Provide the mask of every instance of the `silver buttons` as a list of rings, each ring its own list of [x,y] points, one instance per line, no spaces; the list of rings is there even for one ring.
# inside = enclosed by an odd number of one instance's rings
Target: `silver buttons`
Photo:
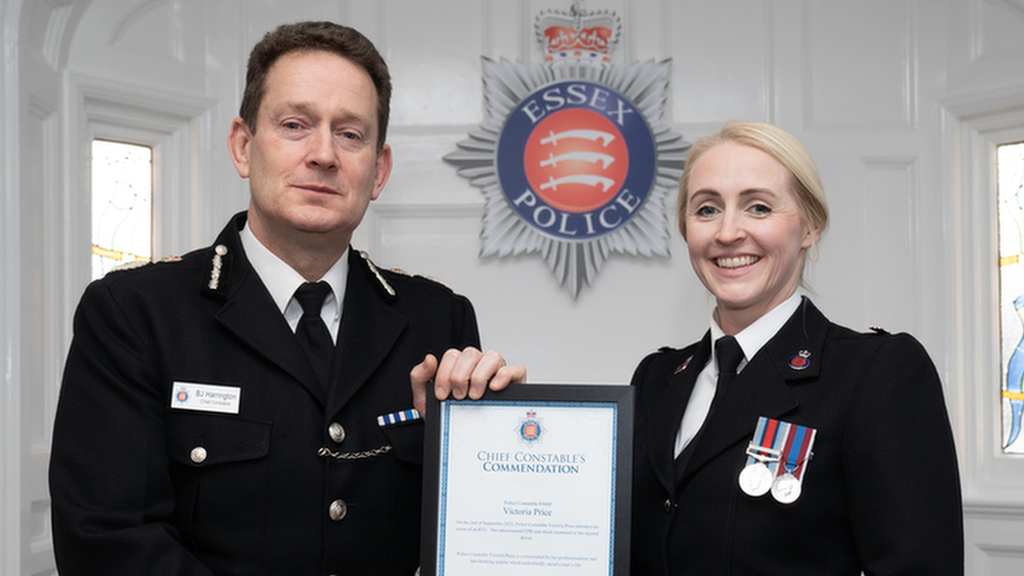
[[[190,459],[196,464],[200,464],[204,462],[207,458],[208,454],[206,449],[201,446],[197,446],[191,450],[190,455]]]
[[[344,441],[346,437],[346,432],[344,428],[341,424],[335,422],[330,424],[328,431],[331,438],[335,443],[340,443]]]
[[[666,499],[664,503],[664,508],[666,513],[671,513],[673,505],[671,501],[671,499]]]
[[[330,504],[329,509],[329,517],[335,522],[342,520],[347,514],[347,505],[342,499],[337,499]]]

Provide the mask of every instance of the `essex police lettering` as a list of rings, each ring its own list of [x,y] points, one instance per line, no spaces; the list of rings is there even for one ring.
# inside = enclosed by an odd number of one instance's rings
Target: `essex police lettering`
[[[566,86],[560,85],[544,90],[539,96],[525,100],[521,107],[521,112],[527,115],[534,125],[547,113],[564,107],[568,105],[584,106],[606,113],[621,126],[625,126],[624,121],[626,114],[635,114],[636,112],[623,98],[613,95],[609,89],[590,83],[574,83]]]
[[[656,172],[656,154],[653,136],[645,118],[625,96],[606,86],[593,82],[577,80],[555,83],[541,88],[524,98],[509,116],[499,136],[496,151],[496,165],[499,184],[511,208],[526,222],[541,232],[562,240],[591,240],[618,229],[636,215],[652,189]]]
[[[527,473],[540,474],[579,474],[582,465],[586,463],[586,456],[582,454],[566,454],[517,452],[513,453],[481,451],[477,453],[477,458],[485,472]]]
[[[623,190],[615,199],[613,203],[602,208],[598,211],[582,214],[582,231],[588,236],[594,236],[598,230],[609,231],[619,227],[642,203],[642,199],[635,196],[627,190]],[[569,213],[565,212],[557,212],[549,206],[542,204],[538,206],[538,197],[529,188],[512,201],[513,205],[534,208],[532,222],[543,229],[548,229],[558,224],[557,231],[561,234],[575,237],[580,230],[581,219]]]

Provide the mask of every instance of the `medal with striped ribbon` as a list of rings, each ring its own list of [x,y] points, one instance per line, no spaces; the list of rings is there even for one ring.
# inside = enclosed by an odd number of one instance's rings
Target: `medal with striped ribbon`
[[[739,484],[743,492],[753,497],[761,497],[770,491],[775,499],[781,503],[788,504],[795,502],[800,495],[807,462],[812,454],[812,448],[816,433],[816,429],[764,417],[760,417],[752,439],[747,448],[747,462],[739,477]]]

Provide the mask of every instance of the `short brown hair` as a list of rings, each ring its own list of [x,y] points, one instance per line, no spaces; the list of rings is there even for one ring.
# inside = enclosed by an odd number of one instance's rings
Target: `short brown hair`
[[[281,57],[289,53],[299,51],[326,51],[339,55],[364,69],[371,78],[377,93],[377,121],[378,127],[377,150],[381,149],[385,143],[389,114],[390,97],[392,88],[390,76],[386,63],[370,40],[353,28],[326,21],[308,21],[282,25],[267,33],[251,52],[248,62],[245,88],[239,114],[252,133],[256,131],[258,112],[266,91],[266,78],[273,64]]]
[[[677,211],[679,230],[686,239],[686,213],[689,194],[689,181],[693,168],[705,152],[719,144],[730,141],[756,148],[772,157],[786,168],[791,178],[791,185],[804,221],[812,228],[824,232],[827,227],[829,217],[828,206],[819,172],[808,151],[794,136],[774,125],[756,122],[737,122],[727,124],[716,133],[700,139],[689,150],[684,171],[680,180]]]

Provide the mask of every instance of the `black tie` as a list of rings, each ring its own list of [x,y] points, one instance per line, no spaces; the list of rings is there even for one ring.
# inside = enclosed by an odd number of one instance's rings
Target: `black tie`
[[[743,352],[735,338],[732,336],[725,336],[715,341],[715,350],[718,369],[718,377],[715,398],[719,396],[736,375],[736,370],[740,362],[743,358]]]
[[[303,309],[303,313],[297,325],[296,334],[322,385],[326,391],[330,380],[330,371],[333,358],[334,348],[332,338],[321,316],[321,310],[325,299],[330,290],[330,286],[325,282],[310,283],[306,282],[297,289],[294,296]]]
[[[715,393],[707,415],[696,435],[675,459],[675,469],[677,477],[681,477],[694,451],[696,445],[722,396],[736,375],[736,370],[744,355],[736,339],[732,336],[725,336],[714,342],[718,374]]]

